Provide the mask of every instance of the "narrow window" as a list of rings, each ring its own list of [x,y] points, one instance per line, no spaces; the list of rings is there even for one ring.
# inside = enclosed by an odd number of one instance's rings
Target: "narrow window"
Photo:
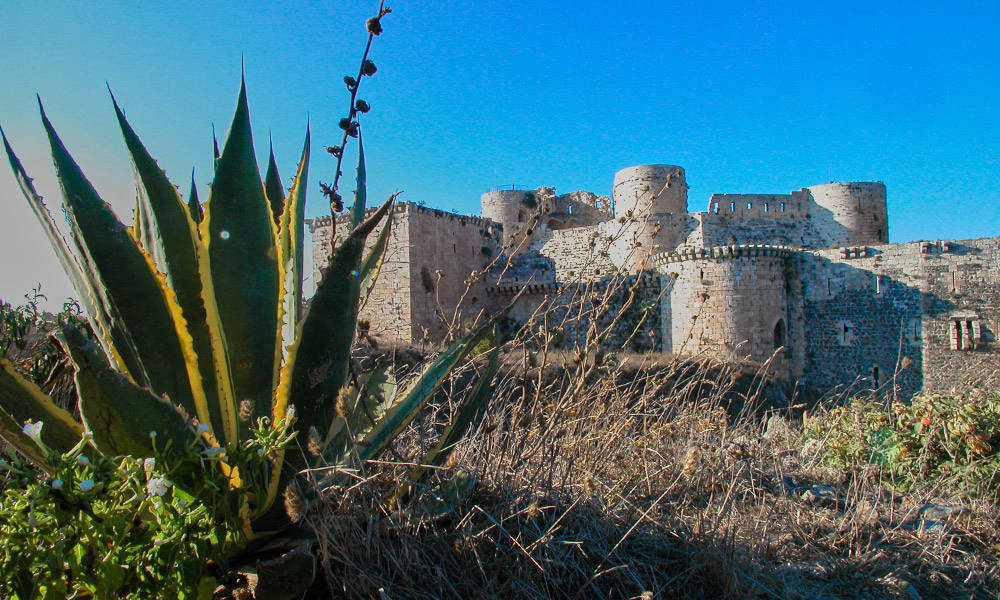
[[[568,208],[568,214],[571,215],[573,214],[573,207],[571,204]]]
[[[519,221],[517,222],[524,222],[525,220],[525,214],[523,211],[519,211],[517,220]]]
[[[880,388],[880,372],[878,366],[874,366],[872,370],[872,374],[873,388]]]
[[[876,274],[875,279],[875,292],[876,294],[880,294],[883,292],[882,287],[882,277]]]
[[[767,213],[768,211],[769,213],[769,203],[765,202],[764,204],[763,202],[763,212]]]
[[[783,319],[779,319],[774,328],[773,335],[773,343],[775,351],[785,345],[785,336],[786,338],[785,324]]]
[[[786,206],[784,202],[780,202],[782,203],[779,203],[779,209],[781,213],[787,212],[786,211]]]
[[[700,269],[700,280],[703,280],[704,278],[704,273],[703,269]]]
[[[453,252],[457,254],[457,245],[455,244],[453,244]]]
[[[746,208],[747,210],[751,210],[752,208],[752,204],[751,202],[747,202],[746,204]]]
[[[736,204],[735,202],[731,202],[730,205],[730,212],[735,212]]]

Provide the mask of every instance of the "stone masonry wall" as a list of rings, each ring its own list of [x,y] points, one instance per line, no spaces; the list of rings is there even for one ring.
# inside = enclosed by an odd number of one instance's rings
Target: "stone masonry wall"
[[[801,253],[797,266],[802,284],[806,328],[804,373],[810,383],[822,389],[857,381],[857,387],[891,389],[894,374],[898,397],[906,399],[918,391],[961,390],[980,382],[996,385],[1000,357],[995,338],[1000,322],[1000,282],[995,265],[1000,264],[1000,238],[950,242],[927,242],[847,248]]]

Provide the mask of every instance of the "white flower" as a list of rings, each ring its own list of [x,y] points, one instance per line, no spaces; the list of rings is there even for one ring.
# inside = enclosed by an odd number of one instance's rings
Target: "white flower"
[[[168,492],[171,484],[166,478],[157,477],[149,480],[146,487],[149,494],[152,496],[162,497]]]
[[[87,492],[93,489],[95,485],[94,481],[89,479],[82,481],[78,484],[79,488],[81,492]]]
[[[54,479],[51,483],[51,487],[56,490],[62,489],[63,485],[63,481],[60,479]]]
[[[144,459],[143,466],[146,471],[152,471],[155,466],[155,458],[149,457]]]
[[[22,429],[23,433],[37,442],[40,442],[40,436],[43,423],[44,422],[39,421],[35,422],[29,422],[24,425]]]
[[[80,455],[77,459],[78,464],[82,466],[88,466],[90,463],[89,458],[83,455]]]
[[[200,423],[197,427],[197,432],[200,434],[206,433],[209,431],[209,427],[205,424],[204,423]]]
[[[151,430],[149,433],[149,436],[154,439],[156,438],[157,434],[155,430]]]

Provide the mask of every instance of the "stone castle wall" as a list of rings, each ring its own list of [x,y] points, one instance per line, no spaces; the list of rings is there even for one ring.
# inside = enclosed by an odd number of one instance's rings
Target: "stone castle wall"
[[[1000,327],[1000,239],[887,244],[886,186],[879,182],[830,183],[781,194],[713,194],[706,212],[687,213],[685,171],[673,165],[647,165],[620,170],[614,181],[614,215],[608,198],[581,191],[557,196],[553,188],[493,191],[481,197],[484,218],[457,215],[410,204],[399,204],[393,211],[394,227],[384,268],[361,320],[377,339],[411,343],[444,338],[447,324],[460,325],[503,305],[523,290],[507,325],[527,322],[534,311],[545,308],[568,345],[578,344],[592,324],[565,318],[571,305],[602,306],[608,319],[621,318],[608,343],[614,347],[769,362],[770,372],[822,389],[880,389],[905,399],[920,391],[1000,383],[1000,351],[995,336]],[[315,265],[324,264],[330,243],[330,220],[313,221]],[[624,276],[637,284],[635,296],[614,288]],[[484,270],[494,258],[497,264],[482,278],[470,278],[470,273]],[[338,218],[337,240],[347,234],[345,218]]]

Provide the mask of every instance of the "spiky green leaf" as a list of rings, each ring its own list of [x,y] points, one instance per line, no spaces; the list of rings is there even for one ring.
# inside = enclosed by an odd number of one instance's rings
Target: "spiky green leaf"
[[[203,218],[202,208],[199,199],[194,174],[194,169],[192,169],[190,192],[187,203],[189,211],[192,221],[196,224],[200,223]]]
[[[269,205],[273,222],[277,226],[279,225],[281,216],[284,210],[285,196],[273,151],[273,145],[271,145],[269,152],[269,160],[264,182],[265,195]]]
[[[505,309],[479,325],[450,347],[428,366],[418,378],[410,384],[379,422],[352,453],[357,462],[362,463],[378,456],[412,421],[447,377],[451,374],[460,361],[471,353],[476,344],[491,332],[500,319],[507,313]]]
[[[26,447],[30,452],[30,445],[25,446],[25,437],[20,432],[21,426],[28,422],[43,422],[40,438],[45,445],[58,452],[65,452],[74,447],[80,440],[83,434],[83,427],[73,419],[72,414],[58,407],[38,386],[21,376],[7,359],[0,359],[0,411],[7,416],[0,423],[0,434],[8,441],[20,449]]]
[[[112,368],[86,337],[77,329],[67,326],[62,329],[60,340],[70,355],[76,370],[74,377],[79,397],[79,408],[87,431],[92,432],[94,445],[107,456],[130,455],[140,457],[155,456],[155,449],[170,454],[180,454],[185,447],[195,443],[196,434],[186,419],[173,404],[149,391],[136,385]]]
[[[285,208],[281,215],[279,231],[279,253],[282,263],[282,292],[283,296],[282,309],[282,329],[281,336],[283,350],[292,343],[298,322],[301,318],[303,299],[302,293],[304,246],[304,213],[310,152],[310,132],[307,126],[303,149],[294,180],[286,201]]]
[[[129,372],[142,372],[142,368],[129,334],[123,327],[115,309],[104,302],[104,297],[98,294],[54,222],[42,198],[35,190],[31,180],[10,145],[1,128],[0,133],[7,156],[20,188],[29,205],[43,229],[64,271],[68,276],[82,306],[94,323],[99,335],[99,339],[107,356],[114,361],[120,368]],[[139,381],[145,381],[145,376],[143,372]]]
[[[43,111],[42,118],[49,140],[74,238],[86,265],[90,268],[93,287],[121,315],[121,325],[129,333],[151,387],[158,394],[164,394],[191,414],[198,414],[196,398],[202,394],[196,358],[173,293],[152,264],[152,259],[137,244],[126,228],[115,216],[110,206],[102,200],[68,152]],[[138,381],[137,374],[130,372],[134,380]]]
[[[393,219],[390,213],[378,237],[361,264],[360,272],[361,282],[360,287],[361,309],[367,304],[384,261],[387,249]]]
[[[367,188],[367,183],[365,159],[362,136],[359,132],[358,137],[358,146],[357,185],[356,185],[354,202],[351,213],[352,217],[352,230],[363,222],[366,208]]]
[[[219,404],[213,350],[199,270],[198,246],[200,242],[197,227],[178,192],[139,139],[112,95],[112,100],[120,128],[135,172],[139,206],[144,217],[143,232],[144,246],[153,258],[158,269],[164,274],[168,285],[175,293],[193,343],[206,400],[206,406],[213,431],[221,432],[225,429]]]
[[[235,403],[250,400],[257,415],[269,415],[277,366],[274,357],[281,354],[278,344],[279,277],[277,252],[271,218],[254,152],[245,85],[241,83],[238,104],[226,143],[218,162],[201,229],[203,244],[207,249],[211,289],[227,347]],[[231,441],[236,436],[235,423],[229,423],[226,434]],[[246,424],[242,428],[245,432],[250,425]]]
[[[335,418],[335,401],[340,390],[346,383],[350,356],[356,325],[360,285],[359,268],[365,239],[392,207],[393,198],[391,198],[362,224],[355,228],[343,243],[338,247],[299,327],[298,339],[290,349],[286,366],[282,369],[281,384],[276,395],[275,418],[283,416],[290,399],[294,399],[300,431],[314,425],[320,431],[327,431]]]
[[[437,444],[422,459],[419,466],[411,470],[409,478],[411,484],[419,483],[426,475],[428,471],[427,466],[440,466],[444,464],[456,444],[462,439],[492,393],[493,389],[493,382],[499,366],[499,346],[496,342],[497,333],[494,333],[494,344],[489,356],[488,363],[471,392],[464,397],[457,412],[443,432]]]

